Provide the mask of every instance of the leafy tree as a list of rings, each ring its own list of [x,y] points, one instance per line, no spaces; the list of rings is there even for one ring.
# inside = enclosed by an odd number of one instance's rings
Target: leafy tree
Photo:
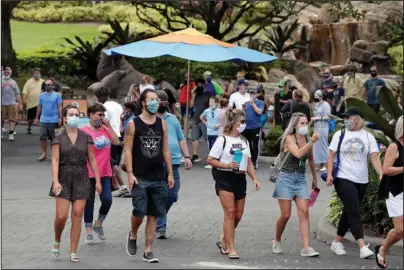
[[[76,43],[72,41],[72,40],[68,38],[63,38],[67,43],[72,46],[72,51],[69,53],[72,59],[80,62],[82,66],[81,74],[85,74],[90,80],[96,81],[98,80],[96,74],[98,63],[99,63],[102,51],[109,45],[111,41],[115,39],[115,35],[111,35],[106,39],[100,42],[94,39],[94,42],[86,41],[84,42],[79,36],[75,36]],[[61,47],[69,47],[62,44]]]
[[[155,1],[151,2],[135,1],[131,3],[137,7],[137,15],[142,22],[154,28],[163,33],[182,30],[191,26],[196,17],[204,22],[204,25],[194,25],[194,27],[217,39],[232,43],[240,40],[244,38],[253,37],[267,26],[279,24],[286,21],[291,17],[297,14],[309,5],[319,5],[322,3],[330,3],[340,8],[341,16],[348,16],[357,14],[349,1],[339,1],[335,0],[319,1],[285,1],[281,0],[265,1],[223,1],[186,0],[182,1]],[[153,16],[156,12],[165,19],[162,21]],[[237,32],[236,25],[241,23],[245,26]]]
[[[393,23],[391,23],[389,24],[389,28],[387,32],[386,37],[389,42],[389,46],[391,47],[403,44],[404,32],[404,21],[397,21]]]
[[[20,1],[1,1],[1,39],[2,43],[1,54],[1,61],[3,66],[7,66],[11,67],[15,74],[17,73],[16,68],[16,54],[13,48],[11,34],[11,28],[10,21],[12,16],[12,12],[14,8],[18,5]]]
[[[269,30],[265,30],[265,34],[268,40],[264,41],[264,46],[267,51],[275,53],[274,55],[279,57],[288,51],[300,48],[307,48],[307,42],[303,41],[295,41],[289,45],[285,46],[286,42],[291,39],[293,32],[296,31],[299,26],[298,20],[297,19],[291,24],[283,27],[279,25]]]
[[[112,21],[108,21],[109,24],[112,30],[113,31],[102,31],[102,32],[106,37],[106,39],[112,38],[112,43],[115,45],[123,45],[137,41],[149,38],[153,36],[151,33],[147,32],[143,32],[135,33],[136,32],[130,30],[129,24],[126,24],[125,28],[122,27],[120,23],[116,20]]]
[[[238,67],[238,68],[247,80],[255,80],[265,82],[263,81],[268,81],[268,76],[267,71],[265,67],[261,65],[258,65],[255,63],[241,61],[239,62],[235,62],[234,65]],[[262,52],[264,49],[263,43],[260,40],[251,38],[250,36],[249,41],[247,47],[250,49]]]

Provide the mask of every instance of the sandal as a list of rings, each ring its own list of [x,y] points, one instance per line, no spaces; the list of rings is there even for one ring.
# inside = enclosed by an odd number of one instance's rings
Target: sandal
[[[47,157],[45,156],[40,156],[38,159],[38,161],[43,161],[47,160]]]
[[[216,242],[216,245],[219,249],[221,254],[224,255],[228,255],[229,253],[226,248],[224,248],[221,242]]]
[[[229,254],[228,257],[230,259],[240,259],[239,255],[237,253],[232,255]]]
[[[54,241],[53,244],[53,246],[57,246],[59,248],[56,248],[52,247],[51,252],[52,256],[56,258],[57,257],[59,256],[60,252],[60,242],[58,242]]]
[[[376,262],[379,268],[380,268],[384,269],[388,267],[387,263],[386,258],[385,258],[381,255],[379,254],[381,246],[379,245],[375,247],[376,258]]]
[[[71,262],[76,263],[80,261],[76,254],[77,253],[71,253],[70,256],[70,260]]]

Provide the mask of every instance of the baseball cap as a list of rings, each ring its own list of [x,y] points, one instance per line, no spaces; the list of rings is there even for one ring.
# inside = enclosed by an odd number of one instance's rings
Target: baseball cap
[[[157,95],[161,102],[162,101],[168,101],[168,96],[166,92],[162,90],[158,90],[157,93]]]
[[[248,86],[249,82],[248,84],[248,81],[244,79],[240,79],[238,82],[238,85],[244,85]]]
[[[210,76],[213,74],[209,71],[205,71],[203,75],[205,77]]]
[[[286,82],[288,81],[281,79],[279,83],[280,88],[281,87],[285,87],[286,86]]]
[[[341,116],[346,117],[353,116],[357,115],[363,117],[363,115],[361,111],[358,107],[352,107],[348,108],[345,112],[340,114]]]

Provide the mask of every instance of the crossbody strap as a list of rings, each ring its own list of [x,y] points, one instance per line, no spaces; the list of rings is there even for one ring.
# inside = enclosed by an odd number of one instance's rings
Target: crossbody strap
[[[336,156],[337,154],[337,162],[339,165],[340,157],[340,151],[341,145],[345,135],[345,130],[343,130],[342,129],[341,134],[339,138],[339,141]]]

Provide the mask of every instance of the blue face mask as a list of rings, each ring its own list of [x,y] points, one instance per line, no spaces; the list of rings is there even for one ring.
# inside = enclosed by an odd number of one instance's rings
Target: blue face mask
[[[211,79],[210,77],[205,80],[209,83],[212,81],[212,77]]]
[[[330,75],[328,74],[323,74],[324,79],[325,78],[329,78]]]
[[[77,128],[80,120],[80,118],[75,116],[69,116],[71,117],[67,117],[67,121],[66,123],[69,128]]]
[[[149,100],[147,103],[147,111],[151,114],[156,114],[158,110],[159,106],[159,102],[156,100]]]
[[[96,128],[100,128],[101,126],[101,120],[96,120],[93,122],[93,126]]]

